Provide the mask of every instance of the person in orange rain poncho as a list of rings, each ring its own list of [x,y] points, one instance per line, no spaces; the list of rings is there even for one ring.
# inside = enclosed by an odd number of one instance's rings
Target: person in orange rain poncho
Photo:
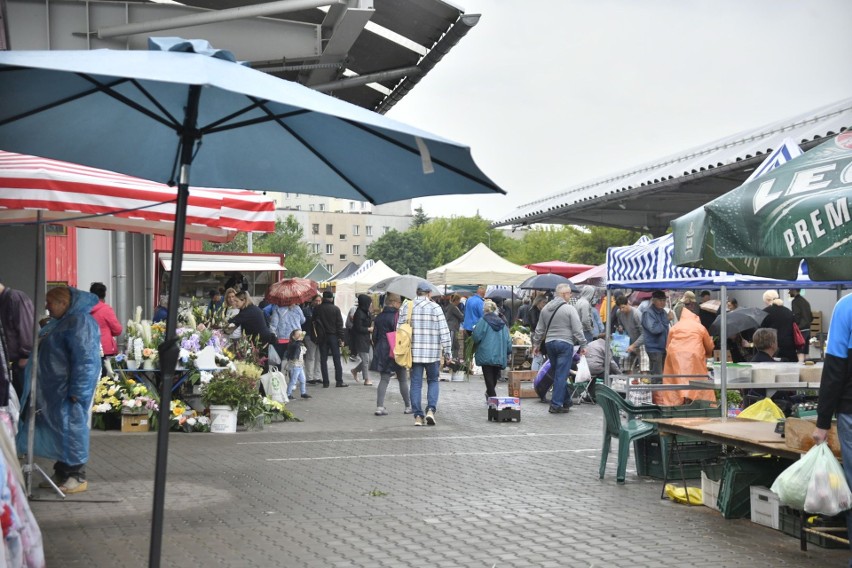
[[[670,329],[667,342],[664,375],[707,375],[706,359],[713,355],[714,344],[707,330],[701,323],[699,317],[689,310],[683,310],[679,321]],[[716,401],[714,390],[707,390],[685,390],[657,391],[653,393],[654,404],[666,406],[676,406],[698,399]],[[697,377],[663,377],[663,384],[686,384]]]

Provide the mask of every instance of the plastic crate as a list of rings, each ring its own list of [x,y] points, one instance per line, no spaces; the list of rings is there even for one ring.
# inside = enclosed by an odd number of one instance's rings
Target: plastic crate
[[[662,479],[666,477],[670,479],[679,479],[681,475],[680,468],[676,460],[668,464],[670,442],[670,438],[653,435],[634,442],[634,453],[638,475]],[[720,445],[702,441],[692,438],[681,442],[682,437],[678,437],[678,453],[683,466],[684,478],[689,479],[696,479],[700,477],[702,468],[702,462],[715,459],[721,455],[722,449]],[[665,469],[668,465],[668,477]]]
[[[676,406],[667,407],[667,406],[660,407],[661,409],[660,417],[665,418],[709,417],[721,417],[721,406],[711,406],[711,401],[701,400],[697,400],[688,405]]]
[[[720,511],[726,519],[737,518],[743,518],[749,516],[751,508],[750,489],[751,485],[771,486],[777,476],[793,462],[779,458],[749,457],[738,457],[726,459],[722,477],[722,482],[717,503]]]
[[[779,497],[766,487],[760,486],[750,486],[750,517],[752,522],[772,528],[776,530],[780,530],[779,510]]]
[[[713,461],[702,463],[701,480],[702,496],[704,505],[710,508],[718,511],[719,507],[717,503],[719,491],[721,486],[721,480],[724,467],[724,461]]]
[[[779,508],[779,520],[780,530],[786,534],[800,539],[801,521],[801,512],[790,507],[782,505]],[[827,517],[820,515],[814,515],[806,514],[806,520],[811,526],[824,527],[846,527],[846,514],[842,513],[833,517]],[[832,539],[828,539],[821,535],[812,533],[806,533],[806,538],[807,542],[821,547],[834,549],[847,548],[847,545]],[[838,536],[846,536],[842,534]]]

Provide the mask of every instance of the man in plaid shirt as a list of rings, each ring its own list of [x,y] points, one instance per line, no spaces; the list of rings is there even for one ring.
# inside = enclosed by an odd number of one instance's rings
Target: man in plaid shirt
[[[439,375],[442,357],[449,359],[451,355],[451,337],[443,312],[439,306],[430,299],[431,287],[427,284],[420,284],[417,289],[417,297],[412,304],[407,302],[400,311],[398,323],[410,323],[412,327],[412,363],[410,389],[411,397],[411,404],[415,418],[415,426],[422,426],[424,422],[424,414],[421,403],[423,374],[425,370],[427,383],[427,404],[424,423],[431,426],[436,424],[435,415],[439,393]]]

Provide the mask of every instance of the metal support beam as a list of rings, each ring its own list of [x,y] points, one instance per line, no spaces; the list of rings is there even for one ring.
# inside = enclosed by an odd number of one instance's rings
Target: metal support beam
[[[275,2],[200,13],[155,21],[107,27],[97,31],[98,38],[103,39],[187,27],[234,20],[252,18],[308,9],[337,4],[339,0],[280,0]]]
[[[419,76],[422,72],[418,67],[414,66],[351,77],[348,78],[310,86],[314,90],[322,92],[326,92],[361,86],[375,82],[380,82],[392,79],[396,79],[407,76]]]
[[[380,114],[384,114],[389,110],[400,100],[444,57],[478,22],[481,16],[477,14],[469,14],[461,16],[449,30],[430,50],[417,64],[421,71],[420,75],[407,77],[395,87],[393,91],[374,109]]]

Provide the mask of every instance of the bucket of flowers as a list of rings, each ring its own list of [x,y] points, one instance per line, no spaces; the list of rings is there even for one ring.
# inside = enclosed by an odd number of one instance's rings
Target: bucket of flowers
[[[258,366],[245,361],[238,361],[231,364],[225,369],[212,373],[208,382],[202,385],[201,392],[202,401],[209,407],[212,432],[228,433],[236,431],[237,424],[257,426],[259,416],[265,421],[265,412],[258,388],[259,379],[262,369]]]
[[[92,415],[92,427],[104,430],[120,427],[121,415],[138,415],[147,414],[149,421],[157,414],[159,399],[157,393],[147,385],[126,376],[120,369],[114,377],[103,376],[96,386],[93,402]]]

